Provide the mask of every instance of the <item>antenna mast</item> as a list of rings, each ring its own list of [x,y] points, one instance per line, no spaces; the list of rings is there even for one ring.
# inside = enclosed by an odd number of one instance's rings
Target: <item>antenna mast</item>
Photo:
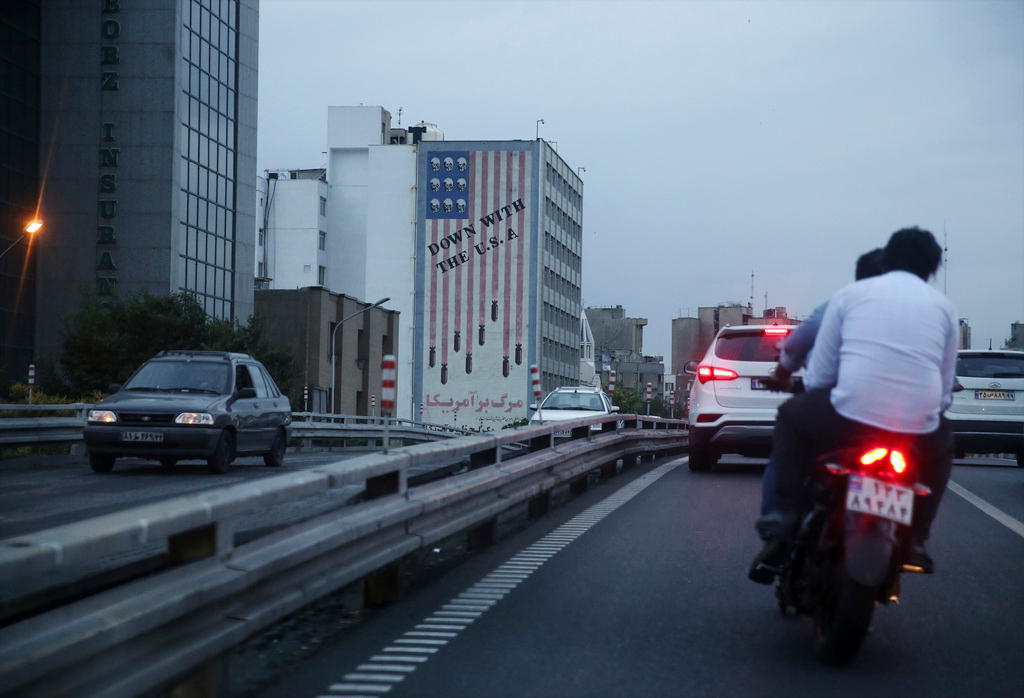
[[[943,252],[944,290],[944,295],[948,295],[947,289],[948,287],[948,236],[946,230],[946,225],[944,219],[943,228],[944,237]]]
[[[754,272],[752,269],[751,276],[751,284],[750,307],[750,311],[753,315],[754,291]]]

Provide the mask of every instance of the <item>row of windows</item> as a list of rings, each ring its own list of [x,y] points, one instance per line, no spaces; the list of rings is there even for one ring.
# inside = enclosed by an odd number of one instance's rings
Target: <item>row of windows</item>
[[[209,106],[216,112],[233,119],[235,115],[235,105],[234,96],[236,91],[233,77],[228,81],[220,81],[214,76],[184,58],[182,62],[183,72],[183,88],[190,94]]]
[[[582,208],[582,195],[573,188],[567,180],[550,163],[546,163],[546,178],[549,184],[557,191],[568,199],[575,207],[578,210]]]
[[[229,147],[220,143],[215,137],[183,124],[181,128],[183,167],[185,161],[190,161],[201,167],[207,168],[230,180],[234,180],[235,156],[235,151]],[[187,180],[188,170],[182,169],[182,179],[183,187]]]
[[[230,304],[230,296],[232,292],[233,278],[233,272],[229,269],[216,266],[183,256],[179,256],[179,262],[184,265],[185,280],[184,285],[187,289],[222,300]]]
[[[204,264],[208,264],[230,270],[233,266],[231,257],[232,247],[232,241],[225,237],[208,233],[209,232],[186,225],[181,228],[178,244],[178,252],[180,256]]]
[[[578,346],[574,346],[566,345],[549,338],[544,338],[543,343],[543,357],[551,360],[558,361],[563,363],[578,364],[579,358],[579,350]]]
[[[565,329],[574,333],[579,325],[579,317],[564,311],[551,304],[545,302],[543,306],[544,320],[552,324],[561,329]]]
[[[545,196],[545,215],[566,231],[574,241],[581,242],[582,234],[582,227],[570,214],[566,212],[551,199]]]
[[[581,302],[580,288],[568,280],[562,277],[553,270],[545,266],[544,273],[544,283],[546,287],[567,298],[573,303],[577,304]]]
[[[237,20],[238,0],[191,0],[188,9],[183,14],[183,23],[201,35],[204,40],[215,45],[232,45],[224,40],[225,32],[233,34],[237,27]]]
[[[225,299],[206,294],[198,293],[193,289],[189,289],[203,307],[206,314],[212,317],[223,318],[231,318],[231,303]]]
[[[212,200],[181,190],[180,195],[180,217],[181,222],[224,237],[233,237],[234,215],[234,210],[226,205],[222,205]]]
[[[577,273],[581,273],[581,257],[568,248],[568,247],[553,237],[549,232],[545,231],[545,239],[544,244],[545,250],[554,256],[558,260],[567,265]]]

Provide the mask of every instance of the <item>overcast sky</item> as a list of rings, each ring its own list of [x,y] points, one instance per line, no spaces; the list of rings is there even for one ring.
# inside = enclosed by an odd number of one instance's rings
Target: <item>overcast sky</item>
[[[695,314],[697,306],[749,301],[754,271],[754,310],[782,305],[801,318],[852,278],[856,256],[885,242],[892,231],[913,224],[948,236],[948,268],[935,281],[972,325],[974,348],[1001,347],[1014,321],[1024,321],[1024,2],[590,2],[348,2],[341,0],[260,0],[259,169],[323,166],[328,105],[382,105],[409,126],[421,120],[438,123],[449,140],[533,139],[538,118],[541,133],[572,167],[584,166],[583,304],[624,306],[630,316],[649,318],[643,350],[670,359],[671,318]]]

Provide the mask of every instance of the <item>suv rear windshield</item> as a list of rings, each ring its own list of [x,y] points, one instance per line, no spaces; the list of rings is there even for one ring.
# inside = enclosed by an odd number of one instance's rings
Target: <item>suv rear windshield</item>
[[[224,362],[201,361],[159,360],[146,363],[124,386],[125,390],[173,392],[200,392],[214,394],[228,394],[230,387],[230,366]]]
[[[1005,355],[987,354],[985,355],[972,355],[960,356],[957,362],[956,375],[967,377],[990,378],[1024,378],[1024,357],[1009,354]]]
[[[780,354],[778,344],[786,335],[766,335],[760,330],[748,332],[732,332],[721,335],[715,344],[715,353],[717,357],[727,360],[773,362],[777,361]]]

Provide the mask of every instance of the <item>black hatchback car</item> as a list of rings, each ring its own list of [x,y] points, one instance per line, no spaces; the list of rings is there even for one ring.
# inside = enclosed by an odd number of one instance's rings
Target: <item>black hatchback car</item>
[[[111,394],[89,411],[84,436],[92,469],[100,473],[110,472],[118,456],[152,458],[169,467],[184,459],[205,458],[210,469],[218,473],[226,472],[236,455],[262,455],[267,466],[281,466],[290,435],[291,411],[289,399],[282,394],[263,365],[247,354],[209,351],[165,351],[148,361],[131,376],[123,386],[111,386]]]

